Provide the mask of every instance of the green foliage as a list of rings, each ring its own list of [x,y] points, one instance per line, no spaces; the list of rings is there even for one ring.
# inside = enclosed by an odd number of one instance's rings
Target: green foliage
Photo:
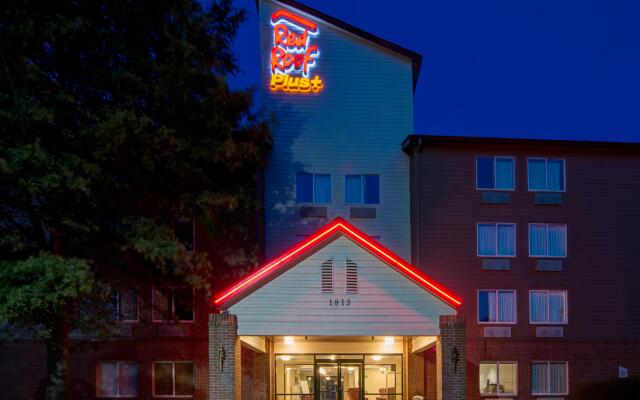
[[[231,45],[244,12],[233,9],[231,0],[214,1],[206,10],[197,0],[86,1],[6,0],[0,9],[0,319],[21,331],[27,328],[46,340],[49,357],[47,398],[70,398],[67,365],[69,331],[107,332],[109,291],[138,285],[139,281],[183,283],[206,289],[238,265],[250,265],[255,259],[252,223],[257,205],[254,192],[256,172],[261,167],[270,144],[267,128],[252,110],[252,91],[230,91],[225,78],[237,71]],[[175,221],[181,217],[194,218],[211,236],[206,253],[186,251],[173,235]],[[209,259],[216,259],[214,269]]]
[[[618,379],[607,381],[602,381],[596,382],[583,386],[579,391],[577,398],[581,400],[600,400],[623,399],[640,399],[640,378],[634,377],[629,378]]]
[[[86,296],[97,293],[98,289],[90,267],[85,260],[77,259],[67,259],[44,252],[39,255],[23,260],[8,260],[0,261],[0,320],[12,323],[26,324],[34,328],[39,336],[47,338],[51,335],[49,328],[52,324],[50,318],[57,318],[69,309],[78,309],[78,303]],[[101,291],[106,294],[108,290]]]
[[[3,303],[1,318],[45,330],[50,318],[59,318],[63,308],[71,329],[105,326],[99,307],[105,305],[105,289],[133,285],[122,276],[143,280],[183,282],[206,289],[217,278],[236,264],[250,265],[255,259],[252,223],[256,206],[254,190],[257,170],[261,167],[270,144],[267,128],[252,110],[252,91],[231,91],[225,77],[237,72],[231,45],[244,13],[233,8],[230,0],[215,1],[207,10],[196,0],[82,1],[8,0],[0,11],[0,251]],[[185,251],[173,235],[174,222],[181,217],[195,218],[212,235],[208,254]],[[76,318],[78,308],[92,310]],[[208,259],[216,259],[215,271]]]

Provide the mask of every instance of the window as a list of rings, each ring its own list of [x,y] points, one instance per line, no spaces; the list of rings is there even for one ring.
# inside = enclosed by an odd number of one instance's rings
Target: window
[[[480,394],[485,395],[517,395],[517,364],[514,362],[493,362],[480,362],[479,367],[479,382]]]
[[[403,394],[403,364],[402,355],[386,354],[381,355],[365,355],[364,360],[364,395],[362,398],[371,400],[384,399],[396,399],[394,400],[404,399]]]
[[[175,225],[175,236],[177,241],[188,251],[195,251],[195,223],[194,219],[188,218],[182,218],[177,221]]]
[[[137,289],[126,289],[113,293],[112,312],[112,319],[121,322],[137,322],[139,319],[139,299]]]
[[[163,322],[172,319],[176,319],[182,322],[194,322],[194,297],[192,288],[154,288],[152,297],[153,307],[153,322]]]
[[[345,175],[345,203],[350,204],[380,204],[380,175],[367,174],[369,175]]]
[[[192,362],[156,362],[153,366],[153,395],[157,397],[172,397],[183,396],[181,397],[193,396],[194,392],[194,378],[193,376],[194,370]]]
[[[314,355],[275,355],[275,362],[275,390],[276,394],[274,399],[281,400],[314,399],[315,386],[314,359]]]
[[[326,204],[331,203],[331,175],[327,174],[297,173],[296,178],[296,199],[297,203]]]
[[[529,191],[565,192],[565,161],[561,159],[539,158],[528,158],[528,187]]]
[[[529,225],[529,253],[530,257],[566,257],[567,253],[567,228],[566,224],[547,224],[533,223]]]
[[[548,394],[561,395],[568,395],[568,370],[566,362],[535,362],[531,364],[532,390],[532,395],[544,395]]]
[[[516,323],[516,290],[478,290],[478,323]]]
[[[478,156],[476,159],[476,188],[483,190],[513,190],[515,186],[514,157]]]
[[[96,386],[97,390],[97,397],[138,397],[138,364],[131,362],[127,362],[111,361],[109,362],[101,362],[97,364]]]
[[[567,291],[537,290],[530,290],[530,322],[533,324],[566,324],[568,319],[567,306]]]
[[[481,257],[486,256],[509,257],[515,257],[516,253],[515,243],[516,241],[516,233],[515,224],[510,223],[506,224],[500,223],[482,223],[477,225],[477,255]]]

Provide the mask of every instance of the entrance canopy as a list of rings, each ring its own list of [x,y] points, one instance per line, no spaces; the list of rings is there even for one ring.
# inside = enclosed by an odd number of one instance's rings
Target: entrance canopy
[[[439,333],[438,316],[456,314],[456,309],[462,303],[459,297],[393,253],[342,218],[337,218],[277,258],[268,263],[236,284],[216,295],[213,302],[223,310],[238,316],[238,335],[291,335],[344,336],[367,335],[400,336],[435,335]]]

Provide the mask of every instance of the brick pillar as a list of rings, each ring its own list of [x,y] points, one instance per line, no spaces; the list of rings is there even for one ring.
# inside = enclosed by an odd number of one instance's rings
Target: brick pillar
[[[240,340],[237,334],[237,319],[235,315],[227,314],[210,314],[209,323],[209,400],[241,400],[242,389],[241,384],[241,353]],[[219,353],[221,348],[224,349],[224,362],[221,370]]]
[[[436,343],[437,359],[437,400],[466,400],[466,323],[464,317],[453,315],[442,315],[439,320],[440,330],[440,335]],[[457,366],[455,361],[457,358]]]

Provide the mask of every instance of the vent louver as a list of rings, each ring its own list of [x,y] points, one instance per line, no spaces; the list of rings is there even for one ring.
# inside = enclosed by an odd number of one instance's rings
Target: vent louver
[[[333,293],[334,280],[333,279],[333,259],[330,259],[322,263],[321,268],[321,289],[322,293]]]
[[[346,293],[358,293],[358,268],[356,263],[351,260],[347,259],[346,262]]]

